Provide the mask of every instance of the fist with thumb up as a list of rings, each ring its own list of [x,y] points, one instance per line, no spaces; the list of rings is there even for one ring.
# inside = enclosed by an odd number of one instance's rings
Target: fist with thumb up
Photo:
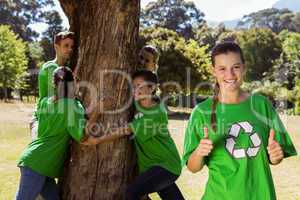
[[[269,157],[271,164],[275,165],[280,163],[284,157],[283,151],[280,145],[275,139],[275,132],[272,128],[269,133],[268,144],[267,150],[269,155]]]
[[[205,157],[203,156],[208,156],[212,150],[213,149],[213,145],[212,141],[208,138],[208,128],[206,127],[203,128],[204,134],[204,138],[200,140],[200,142],[197,148],[197,151],[198,155],[202,156]]]

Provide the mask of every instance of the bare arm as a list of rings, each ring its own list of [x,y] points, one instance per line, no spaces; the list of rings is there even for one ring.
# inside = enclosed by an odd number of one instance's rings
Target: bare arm
[[[204,164],[204,158],[209,155],[213,148],[212,140],[208,139],[208,129],[206,128],[204,128],[204,139],[201,140],[198,146],[191,155],[187,163],[187,167],[191,172],[195,173],[199,171],[203,168]]]
[[[123,137],[127,136],[131,134],[131,129],[128,127],[120,127],[113,130],[113,131],[105,135],[98,137],[93,136],[91,135],[85,136],[81,142],[82,145],[96,145],[101,143],[110,142],[120,138]]]
[[[199,148],[197,148],[191,155],[189,159],[188,158],[187,167],[192,173],[195,173],[201,170],[202,170],[202,169],[204,165],[204,156],[202,156],[199,150]]]

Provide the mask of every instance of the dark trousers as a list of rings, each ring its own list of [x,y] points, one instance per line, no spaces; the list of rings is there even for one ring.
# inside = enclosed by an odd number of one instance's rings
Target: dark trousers
[[[177,180],[178,176],[161,167],[157,166],[154,166],[145,172],[141,174],[135,179],[133,183],[129,185],[126,191],[126,200],[140,200],[140,198],[146,195],[151,193],[156,192],[158,193],[162,200],[184,200],[184,198],[181,193],[175,182]]]
[[[27,167],[20,167],[21,174],[20,183],[18,191],[16,195],[16,200],[35,200],[36,198],[39,194],[46,200],[59,200],[59,192],[58,187],[54,179],[44,176],[41,175],[31,169]]]

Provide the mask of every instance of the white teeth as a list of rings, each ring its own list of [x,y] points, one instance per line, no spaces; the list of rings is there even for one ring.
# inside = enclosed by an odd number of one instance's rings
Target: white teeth
[[[237,81],[235,80],[225,80],[225,82],[230,83],[235,83]]]

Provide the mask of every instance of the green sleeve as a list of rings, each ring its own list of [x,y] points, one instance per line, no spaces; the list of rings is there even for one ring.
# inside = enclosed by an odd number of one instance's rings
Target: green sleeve
[[[33,113],[32,120],[33,121],[37,121],[39,120],[39,116],[41,112],[44,112],[40,110],[43,109],[42,103],[43,105],[46,100],[47,102],[47,98],[42,98],[44,99],[40,99],[37,104]]]
[[[267,99],[267,104],[269,116],[270,116],[269,123],[269,127],[274,129],[275,133],[275,139],[281,146],[284,152],[284,157],[288,157],[292,156],[297,155],[296,149],[295,148],[288,133],[283,124],[280,118],[275,109],[269,101]]]
[[[48,79],[48,70],[44,68],[42,68],[39,73],[38,78],[39,94],[39,98],[42,99],[43,97],[47,97],[48,95],[47,96],[47,91],[48,85],[47,87]]]
[[[201,139],[202,138],[204,137],[204,133],[202,128],[204,124],[202,120],[201,121],[201,117],[196,109],[192,112],[192,113],[188,122],[188,125],[185,132],[184,146],[184,150],[182,160],[182,165],[185,166],[190,156],[198,146]]]
[[[44,100],[43,99],[39,99],[38,103],[36,104],[34,112],[33,111],[32,121],[38,121],[40,108],[41,108],[41,105]]]
[[[86,120],[84,114],[85,114],[83,106],[77,101],[75,100],[68,100],[67,103],[67,108],[66,112],[67,114],[66,119],[67,117],[66,123],[67,129],[72,138],[78,142],[80,142],[84,134],[85,124],[86,126]]]

